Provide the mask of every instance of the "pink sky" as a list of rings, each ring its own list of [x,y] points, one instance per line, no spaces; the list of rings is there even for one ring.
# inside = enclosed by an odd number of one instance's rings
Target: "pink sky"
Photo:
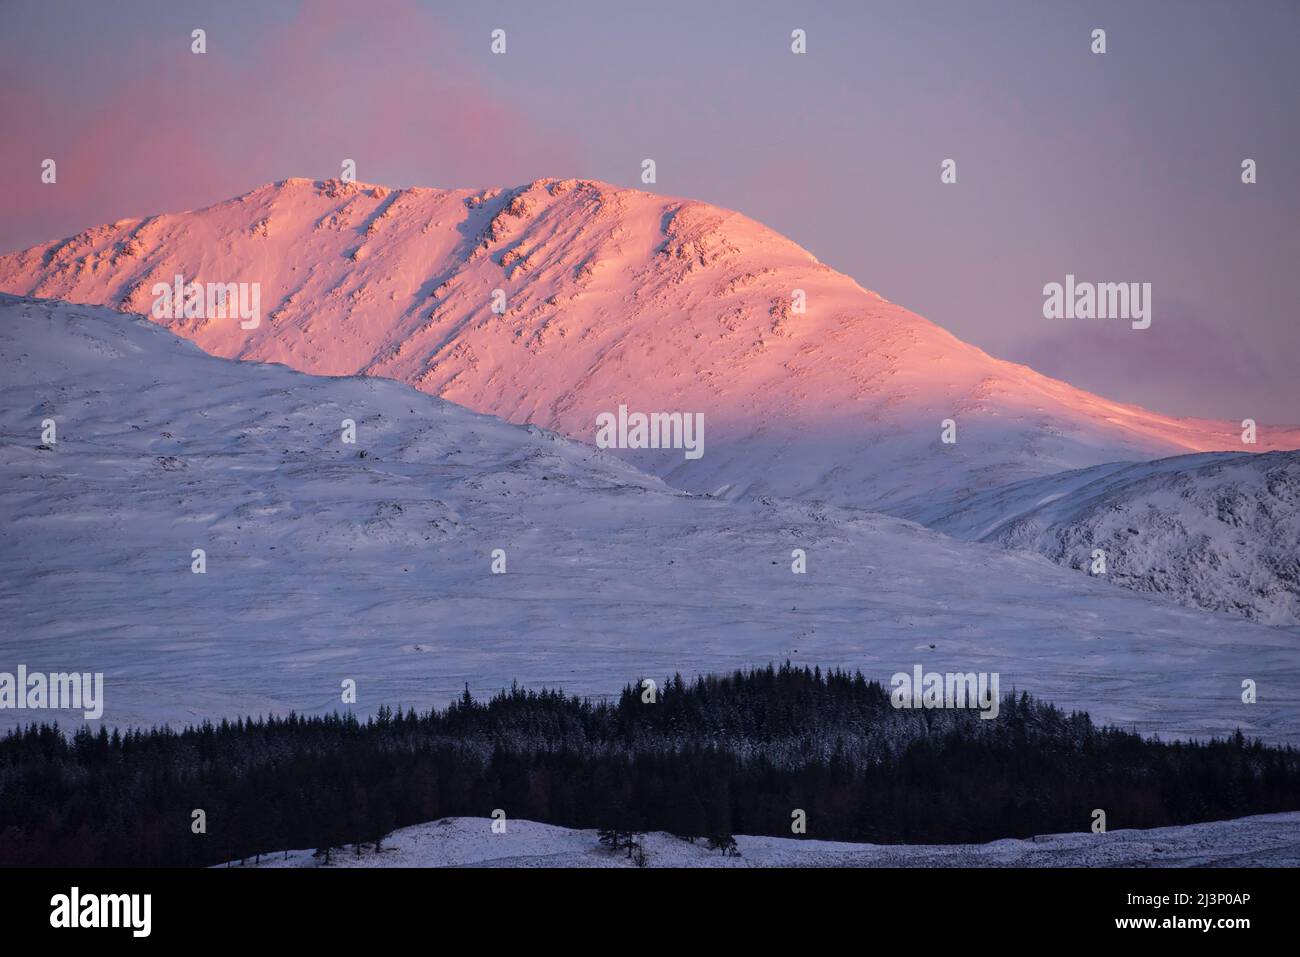
[[[124,57],[147,59],[150,66],[92,90],[53,87],[5,67],[0,114],[17,119],[4,127],[3,174],[19,187],[7,196],[4,235],[6,250],[65,234],[98,222],[198,206],[240,194],[259,184],[296,175],[323,178],[337,176],[343,158],[354,159],[361,180],[384,181],[395,169],[386,157],[420,157],[430,182],[480,184],[511,183],[535,167],[563,169],[576,165],[575,140],[561,130],[537,128],[527,117],[484,88],[455,53],[436,19],[408,2],[385,3],[380,14],[364,5],[317,0],[304,5],[296,18],[240,41],[238,58],[229,52],[229,36],[211,33],[206,55],[193,55],[185,32],[161,55],[156,38],[140,35]],[[58,161],[58,188],[44,188],[28,174],[48,155]],[[337,69],[339,57],[350,58],[351,69]]]

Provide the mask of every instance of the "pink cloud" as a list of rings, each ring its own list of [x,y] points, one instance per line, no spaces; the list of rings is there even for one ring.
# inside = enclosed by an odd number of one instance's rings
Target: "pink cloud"
[[[0,173],[8,183],[0,229],[0,250],[7,251],[105,221],[201,206],[289,176],[324,178],[338,175],[343,158],[355,159],[361,181],[447,186],[509,184],[548,175],[565,175],[577,166],[573,137],[544,131],[489,90],[464,54],[465,38],[448,36],[433,17],[404,1],[377,11],[332,0],[305,2],[292,22],[232,47],[229,36],[208,36],[208,52],[200,57],[184,49],[160,57],[154,50],[147,70],[128,81],[106,78],[102,89],[45,91],[13,75],[0,75]],[[40,183],[40,162],[48,156],[58,161],[58,185]]]

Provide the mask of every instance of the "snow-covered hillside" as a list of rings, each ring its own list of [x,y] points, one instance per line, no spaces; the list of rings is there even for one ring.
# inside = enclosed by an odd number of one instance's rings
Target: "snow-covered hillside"
[[[926,496],[902,510],[933,528],[958,537],[1036,550],[1059,564],[1091,573],[1094,549],[1104,550],[1106,579],[1127,588],[1164,595],[1191,606],[1239,614],[1271,624],[1300,624],[1300,452],[1277,452],[1260,455],[1213,453],[1175,457],[1149,463],[1113,464],[1027,481],[980,493],[952,509],[935,506]]]
[[[952,539],[904,520],[850,509],[773,499],[732,501],[682,493],[608,455],[535,428],[514,427],[384,379],[312,377],[277,365],[218,360],[154,324],[99,308],[0,297],[0,671],[104,671],[107,722],[176,722],[249,713],[334,711],[344,679],[357,681],[357,709],[444,704],[466,685],[479,697],[518,681],[588,695],[609,694],[636,677],[718,671],[781,660],[856,668],[881,679],[921,663],[927,670],[999,672],[1003,691],[1015,686],[1099,719],[1167,736],[1225,734],[1237,727],[1275,741],[1300,741],[1300,631],[1208,614],[1109,586],[1036,555]],[[0,724],[75,715],[5,709]],[[1259,682],[1259,704],[1242,705],[1239,686],[1247,676]],[[791,573],[791,552],[806,549],[808,574]],[[206,551],[206,574],[192,574],[193,549]],[[343,419],[356,422],[357,444],[341,441]],[[506,574],[491,574],[494,549],[505,552]],[[55,422],[57,441],[43,442],[47,418]]]
[[[215,355],[274,361],[320,375],[367,374],[394,378],[481,412],[546,427],[591,443],[597,414],[618,410],[703,413],[706,454],[690,462],[678,450],[627,453],[639,466],[691,491],[770,494],[887,510],[921,490],[938,499],[1068,469],[1206,450],[1242,450],[1237,423],[1180,420],[1116,403],[991,357],[830,269],[797,245],[743,215],[701,203],[585,181],[543,180],[512,189],[404,189],[294,178],[199,211],[120,222],[0,258],[0,290],[151,313],[154,284],[175,281],[261,283],[262,322],[247,330],[237,320],[200,318],[162,320]],[[1262,427],[1258,449],[1300,448],[1300,429]],[[957,444],[940,443],[941,422],[957,422]]]
[[[1045,835],[1029,840],[1006,839],[980,845],[876,845],[789,838],[736,836],[738,855],[725,855],[700,841],[693,844],[659,831],[641,837],[647,867],[1200,867],[1232,866],[1294,867],[1300,865],[1300,813],[1283,813],[1177,827]],[[614,853],[599,844],[594,830],[575,830],[521,820],[508,821],[506,833],[493,833],[491,818],[449,818],[398,830],[387,838],[378,854],[367,844],[357,856],[351,847],[334,852],[329,867],[635,867],[624,852]],[[227,865],[270,868],[323,866],[312,850],[298,850]]]

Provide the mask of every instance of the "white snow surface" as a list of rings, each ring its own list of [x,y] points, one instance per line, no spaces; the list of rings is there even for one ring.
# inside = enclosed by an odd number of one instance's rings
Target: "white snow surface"
[[[1083,571],[1091,570],[1094,549],[1104,550],[1107,580],[1125,587],[1166,596],[1190,606],[1240,614],[1270,624],[1300,624],[1300,452],[1275,452],[1263,454],[1207,453],[1134,464],[1117,463],[1026,481],[976,494],[955,507],[936,504],[924,496],[904,511],[930,527],[960,538],[1035,550],[1057,563]]]
[[[155,282],[259,282],[263,316],[256,330],[229,319],[183,318],[158,320],[217,356],[284,363],[301,371],[330,375],[364,374],[394,378],[482,413],[539,425],[592,444],[597,414],[618,410],[701,413],[705,420],[705,455],[696,461],[665,451],[624,453],[640,467],[691,491],[792,497],[887,511],[921,491],[938,500],[1072,468],[1211,450],[1243,450],[1237,423],[1174,418],[1093,395],[1019,365],[996,359],[818,262],[807,250],[741,214],[699,202],[587,181],[545,179],[513,188],[443,190],[290,179],[197,211],[124,220],[0,258],[0,290],[152,314]],[[1264,426],[1256,450],[1300,448],[1300,428]],[[957,422],[957,444],[940,443],[941,422]],[[504,316],[491,311],[496,289],[506,296]],[[806,312],[797,311],[796,289],[806,297]]]
[[[357,681],[357,710],[443,705],[466,687],[481,697],[517,681],[592,696],[608,695],[641,676],[689,675],[784,661],[851,668],[883,680],[918,663],[930,671],[998,671],[1003,692],[1015,687],[1114,724],[1168,737],[1223,735],[1237,728],[1271,741],[1300,741],[1300,631],[1191,609],[1111,586],[1033,554],[950,538],[905,520],[850,508],[770,498],[731,501],[677,491],[612,456],[537,428],[509,425],[380,377],[312,377],[278,365],[216,359],[157,325],[101,308],[0,296],[0,671],[103,671],[109,724],[182,723],[223,716],[341,710],[341,681]],[[73,722],[74,713],[4,709],[0,727],[50,717]],[[1242,705],[1239,686],[1246,676],[1259,682],[1259,703]],[[46,417],[57,421],[57,444],[38,449]],[[808,574],[791,574],[794,548],[807,550]],[[490,574],[491,551],[507,552],[507,574]],[[339,441],[344,418],[357,422],[358,444]],[[194,548],[206,549],[207,573],[190,573]]]
[[[738,856],[724,855],[701,841],[691,843],[660,831],[641,837],[647,867],[1283,867],[1300,867],[1300,813],[1292,812],[1173,827],[1059,834],[964,845],[880,845],[755,836],[735,836]],[[454,817],[397,830],[383,841],[380,853],[365,844],[357,855],[351,846],[332,852],[331,867],[635,867],[624,851],[612,852],[598,843],[596,831],[570,829],[521,820],[508,820],[506,833],[493,833],[491,818]],[[325,866],[312,850],[295,850],[220,866],[281,868]]]

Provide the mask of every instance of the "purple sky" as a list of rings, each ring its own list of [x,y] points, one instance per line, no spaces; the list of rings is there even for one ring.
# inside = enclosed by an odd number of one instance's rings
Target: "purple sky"
[[[344,157],[356,159],[359,179],[397,186],[514,185],[544,176],[587,177],[638,187],[641,159],[656,158],[659,190],[738,209],[790,236],[827,263],[993,353],[1112,397],[1179,414],[1300,423],[1300,339],[1294,281],[1300,262],[1300,2],[1149,0],[1141,3],[947,2],[813,3],[703,2],[287,3],[66,3],[9,1],[0,11],[0,251],[9,251],[115,219],[201,206],[289,176],[334,177]],[[1069,272],[1084,280],[1153,283],[1153,327],[1042,318],[1042,287]],[[208,55],[189,54],[190,30],[207,29]],[[38,182],[44,157],[60,162],[56,187]],[[790,30],[808,31],[808,54],[789,53]],[[508,54],[490,55],[489,32],[507,30]],[[1258,161],[1259,184],[1241,185],[1240,161]],[[957,160],[958,184],[940,185],[939,163]],[[1095,27],[1107,30],[1107,54],[1088,51]]]

